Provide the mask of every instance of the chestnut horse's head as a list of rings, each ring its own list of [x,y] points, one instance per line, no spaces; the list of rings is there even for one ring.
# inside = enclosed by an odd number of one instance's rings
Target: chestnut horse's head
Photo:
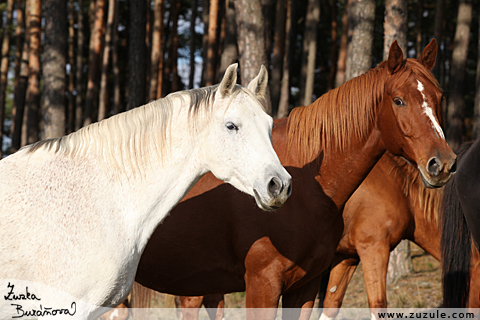
[[[401,155],[418,167],[426,187],[442,187],[456,170],[456,156],[446,142],[441,125],[441,103],[443,96],[437,82],[430,71],[435,63],[437,51],[437,45],[434,38],[425,48],[420,58],[404,60],[402,51],[395,41],[391,46],[388,59],[381,64],[385,69],[387,73],[382,105],[378,111],[377,126],[381,133],[383,141],[387,150],[396,155]]]

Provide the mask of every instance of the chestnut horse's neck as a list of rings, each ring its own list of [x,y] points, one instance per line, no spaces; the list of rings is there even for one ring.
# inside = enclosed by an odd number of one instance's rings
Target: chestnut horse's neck
[[[413,241],[438,260],[440,260],[440,245],[439,216],[443,192],[443,188],[437,189],[429,189],[424,186],[418,170],[406,160],[402,158],[394,156],[387,152],[377,165],[382,167],[382,171],[392,177],[390,184],[393,183],[403,194],[408,203],[411,213],[398,211],[398,215],[407,215],[411,214],[414,221],[414,226],[413,234],[409,234],[409,239]]]
[[[387,172],[393,175],[396,181],[402,189],[402,192],[409,201],[412,208],[414,208],[415,214],[415,218],[419,220],[423,220],[434,228],[438,228],[441,200],[443,193],[443,188],[437,189],[432,189],[426,188],[420,176],[419,172],[416,168],[403,158],[394,156],[387,152],[380,163],[385,166]]]
[[[292,112],[288,119],[288,125],[286,129],[286,143],[289,155],[289,162],[298,167],[302,167],[317,158],[320,163],[319,173],[316,178],[323,188],[325,193],[334,201],[338,208],[342,207],[350,196],[360,184],[385,151],[381,138],[380,132],[375,128],[375,120],[383,97],[387,75],[384,67],[378,67],[366,73],[325,94],[309,106],[296,108]]]

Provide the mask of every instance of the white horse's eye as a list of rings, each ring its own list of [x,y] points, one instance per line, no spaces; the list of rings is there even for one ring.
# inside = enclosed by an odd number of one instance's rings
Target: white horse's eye
[[[233,123],[232,122],[228,122],[226,125],[227,129],[231,130],[235,130],[238,131],[239,128]]]

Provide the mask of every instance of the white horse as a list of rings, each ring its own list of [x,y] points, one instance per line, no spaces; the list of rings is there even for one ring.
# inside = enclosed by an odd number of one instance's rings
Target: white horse
[[[283,204],[291,193],[291,178],[279,161],[271,143],[272,118],[265,113],[260,102],[264,97],[268,79],[265,67],[246,89],[236,84],[236,64],[229,67],[221,83],[216,86],[174,93],[165,98],[89,126],[62,138],[43,141],[24,148],[0,162],[0,280],[0,315],[9,318],[22,315],[43,318],[95,318],[104,312],[101,307],[113,307],[123,301],[131,290],[140,257],[149,238],[156,227],[197,181],[208,171],[242,191],[254,196],[258,206],[266,210],[275,209]]]

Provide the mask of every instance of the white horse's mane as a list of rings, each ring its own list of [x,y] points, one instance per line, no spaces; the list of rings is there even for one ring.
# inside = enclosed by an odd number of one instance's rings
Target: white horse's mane
[[[117,175],[128,167],[133,174],[141,173],[143,168],[148,165],[147,161],[154,155],[163,160],[169,127],[173,113],[173,107],[176,101],[180,100],[180,104],[185,107],[185,97],[189,102],[189,122],[193,120],[193,127],[195,127],[200,118],[209,120],[218,85],[208,87],[172,93],[164,98],[152,101],[147,104],[82,128],[77,131],[63,137],[43,140],[23,148],[29,154],[41,149],[46,149],[56,153],[60,153],[74,157],[84,155],[87,151],[95,156],[104,166],[114,169]],[[241,92],[246,92],[253,96],[250,91],[236,84],[233,90],[231,99]],[[189,123],[185,123],[185,127],[189,127]]]

